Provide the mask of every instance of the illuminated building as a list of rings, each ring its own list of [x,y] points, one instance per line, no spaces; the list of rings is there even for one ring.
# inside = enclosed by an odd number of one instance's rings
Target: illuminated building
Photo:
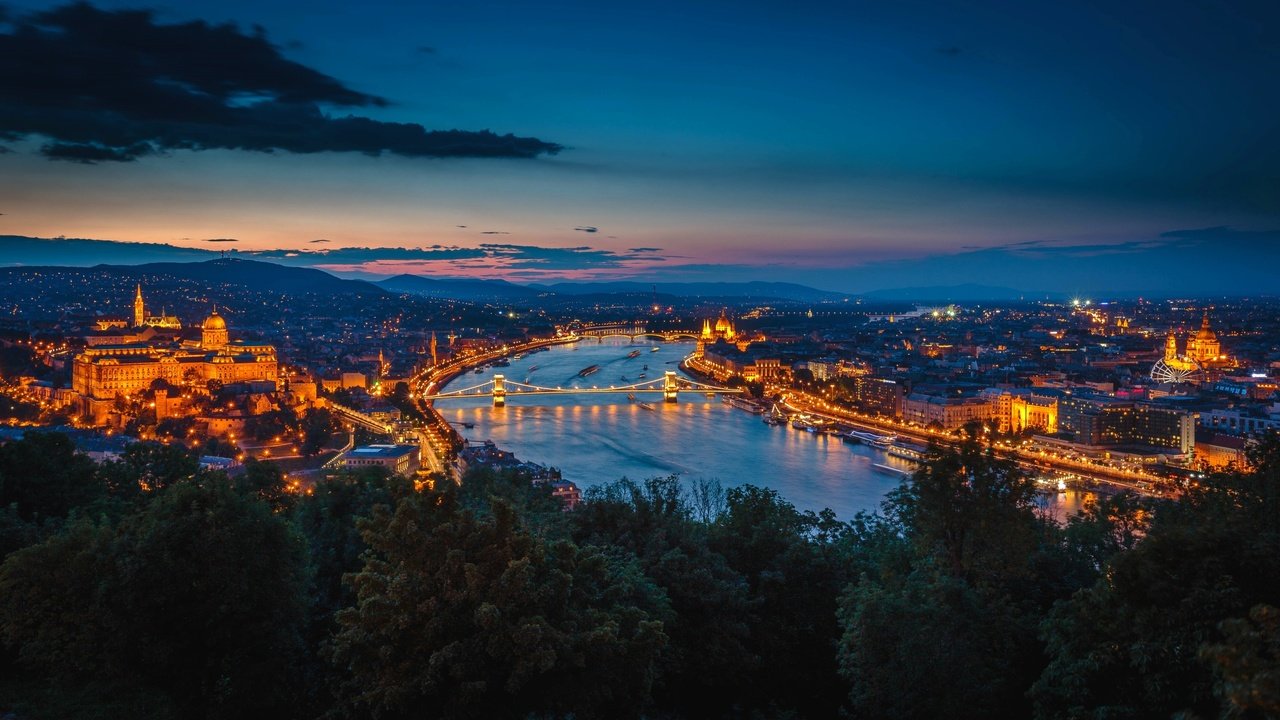
[[[903,406],[903,416],[905,421],[922,426],[935,425],[945,430],[954,430],[974,421],[986,421],[992,417],[995,408],[987,398],[977,397],[952,398],[916,393],[906,396]]]
[[[182,329],[181,321],[175,316],[164,315],[163,309],[160,315],[147,317],[140,283],[138,283],[133,305],[133,319],[135,328],[151,327],[169,329]]]
[[[897,418],[902,416],[905,393],[905,386],[896,380],[869,376],[858,376],[853,379],[853,400],[855,405],[866,411]]]
[[[1203,316],[1200,328],[1183,341],[1179,339],[1176,333],[1171,331],[1166,338],[1164,362],[1170,368],[1183,371],[1192,371],[1223,363],[1228,359],[1222,352],[1220,341],[1211,327],[1207,311]]]
[[[991,388],[983,391],[982,395],[990,400],[993,406],[992,419],[997,421],[997,427],[1002,432],[1019,432],[1032,428],[1039,428],[1042,432],[1050,434],[1058,431],[1058,401],[1057,397],[1024,389],[1008,390]]]
[[[726,312],[723,308],[720,314],[713,324],[709,318],[704,320],[702,329],[697,342],[695,352],[696,356],[702,356],[705,348],[709,345],[722,341],[736,345],[739,350],[745,350],[753,341],[745,337],[736,330],[732,322],[727,316]],[[763,339],[762,335],[756,339]]]
[[[72,369],[72,389],[80,399],[82,413],[100,423],[112,407],[116,398],[148,390],[156,380],[163,380],[174,386],[204,386],[211,380],[227,383],[247,381],[278,381],[277,349],[270,345],[229,341],[226,321],[215,309],[201,325],[201,341],[165,342],[138,342],[89,346],[74,358]]]
[[[381,467],[394,474],[407,475],[418,468],[421,449],[416,445],[374,444],[355,448],[347,453],[341,460],[345,468]]]
[[[1193,450],[1195,442],[1195,415],[1183,410],[1101,396],[1081,395],[1064,395],[1059,402],[1058,430],[1073,442],[1093,446],[1116,445],[1138,445],[1169,449],[1179,454],[1187,454]]]

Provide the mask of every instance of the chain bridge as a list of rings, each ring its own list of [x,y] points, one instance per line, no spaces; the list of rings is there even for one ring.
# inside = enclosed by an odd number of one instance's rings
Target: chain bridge
[[[670,342],[691,339],[696,340],[700,338],[700,334],[694,331],[677,329],[655,330],[648,329],[644,325],[635,323],[615,323],[584,326],[573,331],[578,337],[589,337],[601,339],[609,337],[625,337],[633,340],[646,337]]]
[[[681,391],[709,394],[739,394],[744,391],[740,388],[726,388],[698,382],[681,377],[673,371],[666,371],[664,377],[628,385],[613,385],[605,387],[544,387],[509,380],[500,374],[494,375],[492,379],[478,385],[442,393],[420,396],[424,400],[432,401],[490,396],[495,407],[505,406],[507,398],[529,396],[554,395],[616,394],[633,395],[644,393],[661,393],[665,402],[674,403],[678,401],[678,395]]]

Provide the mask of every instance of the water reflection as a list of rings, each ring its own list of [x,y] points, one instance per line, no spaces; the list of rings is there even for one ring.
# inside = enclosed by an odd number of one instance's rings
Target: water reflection
[[[493,408],[488,397],[441,401],[436,406],[469,440],[492,440],[521,458],[560,468],[566,478],[585,487],[626,477],[637,479],[673,474],[688,478],[718,479],[726,488],[747,483],[775,489],[801,510],[833,509],[841,519],[878,508],[885,492],[898,487],[901,475],[873,466],[877,464],[909,471],[912,465],[867,446],[847,444],[838,438],[765,425],[759,417],[696,393],[682,393],[677,404],[663,403],[659,393],[638,394],[638,399],[650,404],[652,410],[628,402],[625,395],[508,396],[506,407]],[[656,352],[649,351],[650,343],[610,339],[600,342],[590,340],[525,356],[506,367],[464,374],[445,387],[447,391],[482,383],[496,373],[546,386],[582,387],[632,384],[643,371],[651,379],[672,368],[693,349],[692,343],[661,344]],[[1055,512],[1074,511],[1074,504],[1049,499]],[[576,375],[591,364],[601,368],[585,380]],[[625,357],[633,348],[643,350],[636,358]],[[474,428],[461,428],[462,421],[474,423]]]

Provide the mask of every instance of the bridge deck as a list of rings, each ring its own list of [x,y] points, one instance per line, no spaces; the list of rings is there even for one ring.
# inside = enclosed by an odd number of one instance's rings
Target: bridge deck
[[[505,397],[522,396],[568,394],[622,394],[663,393],[668,390],[662,387],[652,388],[622,388],[552,389],[530,390],[505,390]],[[490,397],[494,392],[490,389],[463,393],[451,393],[421,396],[422,400],[439,400]],[[676,388],[677,392],[683,393],[708,394],[740,394],[744,390],[732,388],[702,389],[698,388]]]

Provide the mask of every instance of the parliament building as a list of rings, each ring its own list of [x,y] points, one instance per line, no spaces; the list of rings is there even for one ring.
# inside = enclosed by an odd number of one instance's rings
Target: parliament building
[[[72,390],[80,396],[82,413],[100,423],[114,406],[115,399],[148,390],[154,381],[163,380],[176,387],[189,386],[204,387],[210,379],[225,383],[248,381],[278,380],[278,364],[275,346],[230,341],[226,320],[214,309],[201,325],[200,339],[165,342],[138,342],[89,346],[73,360]],[[135,319],[149,320],[142,309],[140,290],[135,302]]]

